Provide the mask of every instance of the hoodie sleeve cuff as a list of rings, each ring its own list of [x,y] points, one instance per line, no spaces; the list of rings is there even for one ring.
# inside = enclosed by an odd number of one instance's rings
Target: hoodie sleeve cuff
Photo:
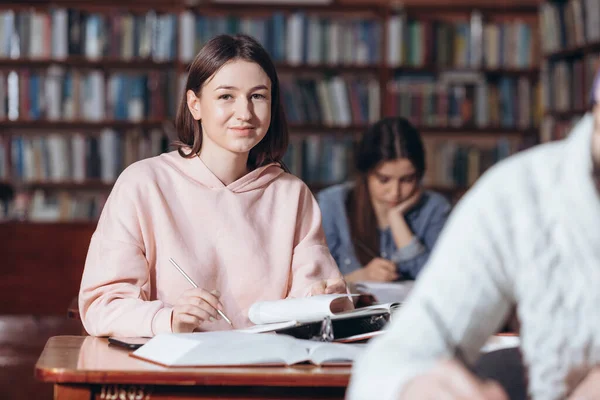
[[[165,333],[172,333],[172,328],[171,324],[172,314],[173,309],[170,307],[165,307],[157,311],[153,318],[152,323],[152,332],[154,336],[158,334]]]

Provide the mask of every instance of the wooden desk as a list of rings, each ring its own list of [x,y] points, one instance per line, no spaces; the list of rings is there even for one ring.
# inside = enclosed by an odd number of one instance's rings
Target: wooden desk
[[[54,384],[54,399],[66,400],[154,400],[175,399],[179,400],[202,399],[234,399],[239,400],[262,399],[343,399],[350,375],[350,367],[316,367],[305,365],[292,367],[204,368],[166,368],[130,357],[127,350],[108,345],[108,340],[103,338],[72,336],[57,336],[49,339],[35,367],[36,379]]]

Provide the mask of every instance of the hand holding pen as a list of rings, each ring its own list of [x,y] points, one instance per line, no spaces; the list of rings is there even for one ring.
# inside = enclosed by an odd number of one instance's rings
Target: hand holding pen
[[[184,291],[175,304],[173,309],[172,326],[173,332],[192,332],[203,323],[207,321],[213,322],[222,318],[232,326],[231,322],[222,311],[223,307],[219,299],[220,294],[217,290],[209,291],[198,287],[182,268],[171,258],[169,260],[173,265],[190,283],[193,288]]]

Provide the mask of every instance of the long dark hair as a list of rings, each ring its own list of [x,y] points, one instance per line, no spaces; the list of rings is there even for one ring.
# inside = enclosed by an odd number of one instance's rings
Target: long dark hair
[[[280,97],[279,81],[274,64],[266,51],[257,40],[247,35],[239,34],[234,36],[228,35],[220,35],[213,38],[204,45],[191,64],[184,91],[178,110],[175,123],[179,140],[174,143],[181,156],[187,158],[195,156],[200,150],[202,146],[202,130],[200,122],[194,119],[187,105],[187,91],[192,89],[198,97],[204,84],[211,77],[226,63],[233,60],[242,60],[256,63],[263,69],[270,79],[271,83],[271,117],[270,126],[264,138],[250,151],[247,164],[250,170],[274,162],[280,163],[283,167],[282,159],[288,145],[289,136],[288,127]],[[189,153],[184,152],[186,148],[191,148]]]
[[[419,180],[423,177],[425,170],[425,150],[419,132],[409,121],[401,117],[389,117],[381,120],[371,126],[361,138],[356,148],[355,160],[356,176],[354,189],[350,192],[346,201],[346,206],[350,224],[350,229],[355,250],[360,261],[364,266],[373,259],[373,254],[379,254],[380,247],[377,221],[371,200],[367,182],[368,175],[374,171],[381,163],[406,157],[414,166]]]

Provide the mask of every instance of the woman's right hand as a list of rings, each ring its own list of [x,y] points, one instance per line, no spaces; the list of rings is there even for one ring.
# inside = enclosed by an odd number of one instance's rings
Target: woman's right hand
[[[183,292],[175,304],[173,309],[172,318],[172,331],[175,333],[187,333],[192,332],[202,324],[207,321],[212,322],[221,318],[216,309],[224,309],[219,300],[220,295],[218,291],[209,292],[204,289],[198,288],[193,288]]]
[[[508,396],[501,386],[497,382],[491,381],[483,381],[471,373],[461,364],[455,360],[446,360],[440,362],[430,371],[414,378],[405,385],[404,389],[398,398],[400,400],[436,400],[440,399],[447,400],[508,400]]]
[[[392,261],[382,258],[374,258],[364,267],[354,272],[358,275],[353,278],[353,282],[364,281],[376,281],[385,282],[398,280],[399,276],[396,269],[396,265]]]

